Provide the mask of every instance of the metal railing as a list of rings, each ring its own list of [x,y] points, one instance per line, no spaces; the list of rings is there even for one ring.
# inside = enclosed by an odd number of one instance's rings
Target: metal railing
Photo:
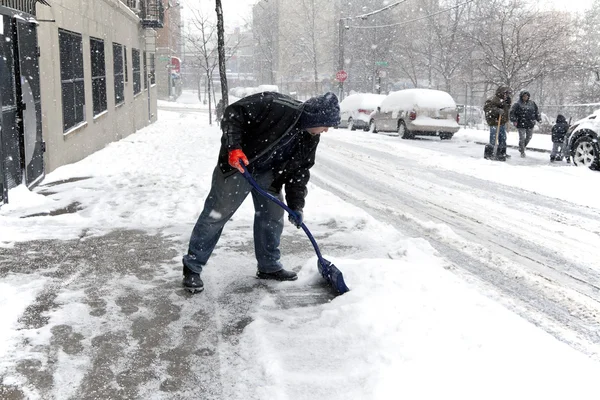
[[[36,16],[36,3],[40,3],[44,5],[49,6],[48,2],[45,0],[0,0],[0,6],[3,6],[21,11]]]
[[[140,12],[139,16],[141,20],[142,26],[146,28],[163,28],[164,24],[164,14],[165,10],[161,0],[140,0]]]

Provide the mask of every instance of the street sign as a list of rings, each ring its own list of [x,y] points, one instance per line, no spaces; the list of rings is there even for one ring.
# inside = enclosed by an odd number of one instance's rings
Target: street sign
[[[376,61],[375,64],[377,66],[381,66],[386,67],[388,66],[388,62],[386,61]]]
[[[336,78],[339,82],[343,82],[347,79],[348,75],[346,71],[342,70],[341,70],[336,73]]]

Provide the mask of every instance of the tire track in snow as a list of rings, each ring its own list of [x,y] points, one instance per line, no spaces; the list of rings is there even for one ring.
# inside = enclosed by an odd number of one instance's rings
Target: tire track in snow
[[[499,300],[538,326],[589,355],[600,357],[600,310],[600,278],[598,262],[589,266],[579,263],[572,257],[565,256],[550,246],[565,241],[586,260],[596,260],[588,243],[579,243],[574,239],[566,239],[557,232],[548,229],[549,224],[566,224],[555,220],[557,213],[566,221],[572,219],[587,219],[587,232],[593,241],[596,232],[588,228],[600,225],[600,213],[594,210],[457,173],[438,169],[421,170],[418,161],[399,157],[381,150],[332,139],[336,146],[324,146],[319,152],[319,160],[314,170],[312,182],[339,195],[347,201],[361,207],[378,219],[386,221],[409,235],[427,238],[435,249],[454,264],[456,271],[470,279],[475,276],[487,289],[492,288],[499,293]],[[449,226],[456,235],[444,233],[428,221]],[[513,221],[507,220],[506,209],[517,201],[520,209],[510,210],[510,217],[518,217]],[[348,167],[350,158],[354,165]],[[535,234],[539,239],[531,240]]]

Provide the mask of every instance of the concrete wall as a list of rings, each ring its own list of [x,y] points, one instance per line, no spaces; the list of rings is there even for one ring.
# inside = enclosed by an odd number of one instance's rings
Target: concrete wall
[[[45,158],[47,173],[62,165],[75,162],[102,148],[109,143],[123,138],[156,120],[156,86],[146,87],[143,72],[143,60],[140,64],[142,79],[142,92],[134,96],[133,92],[132,55],[132,48],[139,49],[142,58],[144,50],[149,53],[154,51],[154,32],[142,29],[138,17],[128,8],[118,0],[52,0],[52,7],[37,6],[39,20],[55,20],[55,22],[40,22],[38,32],[40,51],[40,66],[43,134],[47,147]],[[85,123],[74,129],[63,133],[63,119],[59,43],[58,32],[60,28],[82,34],[85,92]],[[93,111],[90,46],[90,37],[103,39],[105,48],[107,111],[94,117]],[[113,55],[112,45],[113,41],[127,47],[127,74],[129,78],[125,85],[125,102],[115,107]],[[149,109],[148,94],[150,94],[150,114]],[[150,64],[147,60],[148,74]]]

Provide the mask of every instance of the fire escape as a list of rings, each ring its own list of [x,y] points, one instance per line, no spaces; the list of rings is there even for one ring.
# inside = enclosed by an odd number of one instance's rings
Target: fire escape
[[[165,11],[162,0],[124,0],[127,6],[136,12],[139,17],[143,28],[158,29],[164,27],[164,15]]]

